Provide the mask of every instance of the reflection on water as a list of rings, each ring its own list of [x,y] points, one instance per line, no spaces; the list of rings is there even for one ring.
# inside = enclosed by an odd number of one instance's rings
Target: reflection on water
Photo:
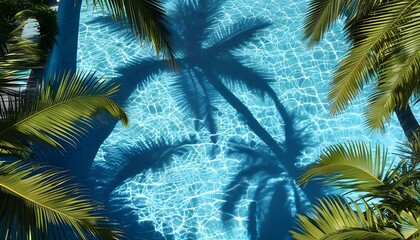
[[[364,98],[359,99],[346,113],[335,117],[328,116],[327,92],[329,79],[336,63],[346,46],[339,30],[333,29],[321,45],[309,51],[301,40],[301,28],[306,1],[278,0],[254,1],[249,0],[203,1],[177,1],[167,5],[172,9],[171,18],[180,72],[171,74],[156,58],[150,46],[141,46],[126,32],[121,30],[107,18],[99,17],[83,6],[79,42],[79,68],[92,69],[117,81],[125,82],[123,89],[128,98],[125,106],[132,123],[127,130],[118,125],[99,149],[92,171],[103,201],[109,204],[117,219],[123,219],[131,239],[280,239],[285,238],[296,213],[305,207],[307,189],[301,190],[293,182],[301,166],[313,161],[324,146],[347,139],[373,141],[380,138],[384,144],[395,145],[395,140],[404,138],[394,121],[385,136],[369,136],[364,129],[361,115]]]

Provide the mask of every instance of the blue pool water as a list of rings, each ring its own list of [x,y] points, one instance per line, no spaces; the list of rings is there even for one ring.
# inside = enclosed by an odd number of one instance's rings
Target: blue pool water
[[[237,152],[232,153],[232,140],[243,143],[249,149],[259,149],[264,147],[262,141],[245,125],[243,120],[229,104],[220,97],[213,102],[214,120],[217,126],[217,142],[213,140],[204,120],[195,118],[186,106],[178,100],[176,84],[180,77],[171,71],[160,71],[147,76],[148,82],[135,88],[128,98],[125,108],[130,118],[130,126],[124,129],[119,123],[99,149],[94,165],[94,171],[111,171],[118,168],[124,150],[137,146],[139,142],[159,142],[174,143],[183,139],[192,140],[184,146],[184,150],[172,156],[162,168],[147,168],[131,176],[111,193],[111,202],[116,209],[123,208],[131,212],[138,223],[147,223],[153,233],[140,233],[136,236],[140,239],[150,238],[185,239],[249,239],[248,225],[255,220],[247,213],[256,206],[256,225],[260,234],[266,225],[279,228],[292,222],[295,215],[298,195],[305,195],[302,191],[291,191],[290,175],[278,172],[269,176],[263,171],[250,177],[243,177],[241,183],[231,184],[242,170],[250,165],[249,157]],[[394,149],[397,143],[405,138],[394,118],[384,134],[369,134],[363,124],[363,107],[366,97],[361,95],[344,113],[337,116],[329,116],[326,95],[334,68],[347,46],[341,32],[341,23],[325,35],[325,40],[312,49],[308,49],[302,40],[302,23],[307,1],[285,0],[225,0],[222,4],[211,36],[215,37],[218,32],[244,19],[258,19],[272,24],[260,30],[253,41],[235,50],[233,55],[239,62],[265,73],[274,81],[270,84],[289,114],[293,115],[296,129],[303,130],[299,141],[305,145],[301,155],[297,154],[297,166],[303,166],[314,161],[323,148],[334,143],[350,140],[362,140],[368,142],[379,142]],[[93,69],[110,80],[121,77],[122,69],[129,69],[128,81],[141,81],[142,73],[150,70],[141,68],[141,64],[155,57],[153,48],[146,44],[140,45],[126,31],[121,31],[102,17],[101,11],[95,13],[84,4],[82,8],[78,55],[78,67],[85,70]],[[285,141],[284,123],[270,98],[266,97],[262,100],[259,95],[244,88],[228,86],[249,109],[275,140],[281,143]],[[269,186],[283,186],[282,218],[267,224],[265,220],[271,210],[270,199],[275,197]],[[227,202],[232,201],[227,192],[234,192],[240,186],[246,186],[241,194],[237,193],[237,200],[226,218],[224,212]],[[112,174],[104,178],[98,183],[104,185],[113,178]],[[168,3],[169,8],[174,9],[175,3]],[[211,46],[211,41],[204,41],[204,45]],[[254,198],[261,191],[262,198]],[[287,229],[279,230],[286,236]],[[185,49],[178,54],[187,54]]]

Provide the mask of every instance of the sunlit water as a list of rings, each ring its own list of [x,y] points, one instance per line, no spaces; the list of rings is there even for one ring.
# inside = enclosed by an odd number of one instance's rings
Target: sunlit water
[[[229,224],[222,224],[220,208],[223,202],[227,186],[243,165],[244,156],[227,155],[227,141],[233,138],[239,139],[251,146],[263,144],[246,126],[232,107],[220,98],[215,104],[217,111],[214,115],[219,126],[216,152],[212,154],[208,149],[214,145],[207,130],[197,131],[195,127],[196,120],[173,98],[175,73],[167,72],[150,76],[150,82],[143,88],[138,88],[129,96],[126,108],[130,118],[130,127],[124,128],[119,124],[101,146],[95,160],[95,168],[100,168],[108,165],[115,159],[119,149],[134,146],[140,141],[164,139],[168,142],[196,136],[198,143],[188,146],[189,151],[173,157],[169,165],[162,171],[146,170],[129,179],[112,193],[111,198],[123,198],[138,217],[138,221],[151,223],[157,233],[176,239],[248,239],[247,231],[248,209],[259,182],[259,178],[248,179],[250,186],[237,205]],[[363,124],[363,108],[366,98],[360,96],[347,111],[337,116],[330,116],[326,95],[334,68],[347,46],[340,30],[342,22],[326,35],[325,40],[312,49],[308,49],[302,40],[302,23],[307,1],[283,0],[227,0],[222,7],[223,14],[217,19],[220,28],[227,27],[241,19],[259,17],[273,24],[260,31],[256,43],[246,45],[234,53],[243,62],[259,68],[276,80],[271,86],[287,109],[296,116],[296,126],[305,130],[306,136],[303,140],[308,144],[297,164],[307,164],[314,161],[323,148],[334,143],[350,140],[362,140],[366,142],[379,142],[395,149],[396,143],[405,139],[395,119],[388,125],[386,134],[370,135]],[[112,28],[92,20],[101,15],[101,10],[94,14],[84,3],[82,10],[78,52],[79,68],[96,70],[97,74],[112,78],[118,76],[118,69],[132,62],[154,56],[154,51],[146,43],[141,46],[124,31],[112,31]],[[280,142],[284,141],[284,132],[281,118],[268,97],[264,102],[256,95],[244,89],[230,88],[241,99],[273,137]],[[294,215],[293,195],[285,191],[284,196],[291,198],[289,209]],[[270,180],[267,184],[284,181],[284,176],[280,175]],[[265,204],[262,199],[258,206],[263,216]]]

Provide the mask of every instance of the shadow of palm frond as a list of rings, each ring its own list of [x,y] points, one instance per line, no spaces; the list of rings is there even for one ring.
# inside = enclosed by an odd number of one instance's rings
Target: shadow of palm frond
[[[288,232],[292,225],[292,221],[296,212],[303,212],[307,209],[308,205],[307,199],[302,196],[302,190],[296,184],[291,176],[300,174],[300,172],[295,173],[291,173],[281,164],[285,161],[297,162],[302,153],[306,147],[310,146],[308,134],[303,129],[297,130],[292,128],[289,132],[293,132],[293,137],[285,140],[287,141],[282,145],[288,146],[280,162],[265,146],[258,146],[234,139],[230,139],[228,155],[243,160],[238,172],[233,178],[229,184],[225,187],[224,201],[220,208],[222,214],[221,219],[226,227],[231,226],[234,222],[240,202],[244,197],[251,197],[251,201],[248,206],[247,227],[249,237],[253,240],[260,239],[268,240],[273,239],[279,239],[279,236],[289,236]],[[307,196],[318,196],[321,190],[316,188],[315,192],[306,191],[305,192]],[[314,191],[314,188],[309,190]]]
[[[145,221],[139,222],[138,216],[136,215],[135,210],[131,208],[127,198],[123,196],[111,196],[112,192],[128,180],[145,171],[152,171],[154,172],[161,171],[167,166],[171,164],[171,160],[174,155],[182,155],[188,151],[189,146],[197,143],[196,139],[193,135],[188,138],[182,139],[175,141],[169,141],[163,138],[156,140],[148,140],[143,142],[139,142],[133,146],[115,150],[107,160],[107,164],[94,167],[91,171],[91,178],[96,184],[95,198],[99,201],[105,203],[107,206],[109,217],[117,221],[130,239],[173,239],[171,235],[164,236],[157,232],[154,227],[152,222]]]
[[[139,222],[139,218],[136,213],[134,209],[130,207],[130,204],[127,199],[123,197],[113,198],[108,207],[109,211],[109,217],[112,219],[116,219],[123,230],[128,239],[137,240],[173,240],[176,238],[170,233],[164,235],[157,231],[152,221],[143,221]]]
[[[121,148],[117,149],[107,160],[107,163],[91,170],[91,178],[97,181],[97,186],[100,190],[98,194],[103,202],[108,202],[111,194],[116,188],[120,186],[126,181],[147,170],[155,172],[160,171],[170,164],[171,160],[174,155],[181,155],[187,152],[189,146],[198,143],[194,136],[193,136],[175,141],[169,141],[163,138],[155,140],[147,140],[143,142],[139,142],[135,145],[131,147]]]
[[[227,27],[220,27],[219,17],[223,0],[179,0],[169,20],[173,36],[179,76],[174,79],[172,92],[174,99],[183,107],[188,109],[194,119],[197,119],[195,127],[198,132],[204,126],[210,133],[212,142],[217,143],[217,131],[216,114],[218,110],[214,103],[221,97],[225,100],[241,115],[246,119],[246,123],[270,148],[277,155],[281,155],[282,149],[242,102],[232,92],[228,87],[234,88],[238,86],[248,89],[262,97],[267,96],[274,101],[276,107],[284,121],[287,125],[289,117],[284,107],[278,99],[274,91],[268,84],[274,80],[270,75],[258,70],[256,66],[245,65],[234,55],[235,51],[251,44],[258,44],[257,33],[271,25],[270,23],[258,18],[243,19]],[[132,91],[138,83],[145,85],[149,77],[166,70],[165,62],[153,59],[147,59],[133,58],[129,64],[117,70],[122,76],[113,80],[121,84],[122,94]],[[107,21],[106,26],[116,23]],[[115,26],[110,29],[119,29],[119,26]]]
[[[304,148],[308,146],[302,130],[296,129],[296,118],[283,105],[270,85],[274,81],[272,76],[252,64],[246,64],[235,55],[236,51],[253,44],[258,44],[258,34],[272,24],[260,18],[242,19],[229,26],[221,26],[219,22],[223,0],[178,0],[170,20],[178,66],[178,75],[172,81],[172,97],[196,119],[195,128],[198,132],[205,128],[210,134],[212,143],[218,142],[218,125],[216,121],[218,110],[216,103],[221,99],[229,103],[244,120],[245,124],[262,140],[268,148],[257,148],[232,140],[230,154],[238,156],[246,156],[242,168],[226,188],[225,202],[221,207],[223,220],[227,225],[234,215],[238,203],[249,189],[251,180],[258,183],[253,193],[253,200],[248,207],[248,231],[251,239],[270,239],[270,231],[284,236],[289,229],[291,218],[278,219],[284,211],[291,215],[289,206],[294,205],[300,213],[305,207],[305,201],[300,198],[300,190],[293,181],[302,171],[295,165]],[[273,138],[248,108],[231,90],[238,88],[247,89],[260,98],[267,98],[273,102],[283,125],[286,139],[280,144]],[[139,85],[145,86],[152,77],[168,70],[164,60],[133,58],[130,63],[118,70],[121,76],[112,80],[121,84],[120,103]],[[321,193],[319,187],[305,188],[305,194],[312,200]],[[284,197],[285,193],[294,193],[295,199]],[[122,182],[110,184],[108,191]],[[276,223],[284,220],[284,227],[279,227]],[[264,211],[263,205],[269,210]]]

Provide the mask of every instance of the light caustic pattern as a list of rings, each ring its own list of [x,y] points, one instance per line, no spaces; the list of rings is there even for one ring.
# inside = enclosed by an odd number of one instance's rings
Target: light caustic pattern
[[[172,96],[173,90],[171,83],[175,77],[175,73],[164,72],[150,77],[150,83],[144,88],[137,88],[129,97],[126,108],[131,122],[129,129],[124,128],[119,124],[101,146],[95,160],[96,167],[107,164],[116,148],[134,146],[136,142],[163,138],[172,141],[194,135],[199,143],[191,146],[188,152],[173,157],[171,164],[162,171],[145,170],[114,191],[113,196],[126,198],[131,208],[137,213],[139,221],[153,222],[155,229],[164,235],[171,235],[177,239],[189,239],[193,234],[196,239],[247,239],[246,223],[248,207],[258,186],[258,179],[249,179],[249,188],[237,205],[231,225],[223,227],[220,208],[223,202],[225,188],[240,170],[243,159],[242,155],[233,156],[227,154],[227,141],[232,138],[239,139],[249,145],[262,145],[261,141],[247,127],[232,107],[222,100],[215,103],[217,110],[215,117],[219,127],[218,131],[219,135],[215,154],[210,154],[208,149],[214,146],[207,130],[197,131],[194,125],[197,121],[181,106],[175,102]],[[234,54],[252,65],[257,65],[276,80],[271,85],[288,111],[296,116],[296,124],[298,128],[305,128],[307,135],[305,141],[310,144],[304,151],[299,164],[304,165],[314,161],[323,148],[331,144],[348,140],[362,140],[368,142],[380,142],[388,146],[395,146],[396,141],[405,139],[394,118],[385,135],[369,135],[363,124],[363,104],[366,100],[366,96],[360,96],[343,114],[332,117],[328,115],[328,104],[326,98],[328,84],[337,61],[343,56],[346,45],[339,26],[327,33],[324,41],[312,49],[308,49],[302,40],[302,23],[307,1],[283,0],[227,0],[223,5],[219,21],[221,27],[226,27],[243,18],[260,17],[272,23],[269,27],[259,32],[257,44],[248,44]],[[153,56],[154,52],[150,46],[141,46],[131,38],[129,33],[106,27],[91,20],[102,13],[94,14],[85,4],[82,8],[78,55],[80,68],[96,70],[98,74],[113,77],[118,75],[116,70],[126,64]],[[234,93],[245,103],[268,131],[277,141],[284,142],[283,122],[270,100],[261,101],[259,97],[243,89],[235,89]],[[284,177],[279,175],[270,182],[284,181]],[[288,196],[293,199],[293,195],[291,191]]]

